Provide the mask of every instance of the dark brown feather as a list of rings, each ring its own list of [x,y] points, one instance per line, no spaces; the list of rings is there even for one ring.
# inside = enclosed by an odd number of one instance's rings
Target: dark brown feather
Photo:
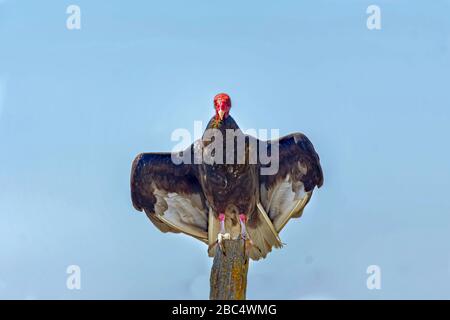
[[[145,209],[153,212],[156,199],[153,193],[154,191],[153,184],[158,189],[179,194],[185,194],[200,193],[200,186],[196,178],[193,166],[186,164],[175,165],[172,161],[171,153],[142,153],[137,156],[133,162],[131,173],[131,194],[133,205],[137,210],[141,211]]]
[[[304,135],[300,133],[295,133],[286,136],[278,140],[270,141],[267,146],[269,150],[269,154],[274,143],[279,143],[279,169],[277,173],[273,175],[261,175],[260,178],[261,183],[264,183],[267,189],[271,189],[276,184],[285,179],[289,173],[294,179],[302,182],[306,192],[313,190],[316,186],[320,188],[323,184],[323,175],[319,157],[309,139]],[[305,175],[298,167],[297,163],[300,163],[308,169]],[[269,164],[265,166],[271,166]]]

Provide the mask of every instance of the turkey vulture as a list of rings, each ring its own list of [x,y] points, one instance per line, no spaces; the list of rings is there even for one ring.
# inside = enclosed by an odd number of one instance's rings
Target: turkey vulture
[[[209,245],[209,255],[213,256],[217,246],[224,239],[235,239],[240,237],[246,241],[247,252],[252,260],[263,258],[275,247],[282,247],[278,234],[290,219],[300,217],[316,186],[321,187],[323,183],[323,176],[319,158],[312,144],[306,136],[300,133],[291,134],[276,140],[268,141],[261,141],[249,135],[243,134],[235,121],[229,114],[231,107],[230,97],[225,94],[218,94],[214,99],[215,115],[210,120],[202,138],[194,142],[189,148],[179,153],[141,153],[133,161],[131,173],[131,195],[134,208],[145,213],[154,225],[163,232],[184,233],[200,240]],[[233,132],[231,153],[225,140],[217,141],[218,133],[228,137],[229,132]],[[265,151],[269,155],[278,151],[278,157],[264,164],[261,158],[261,151]],[[278,170],[270,174],[263,174],[264,169],[272,165],[274,161],[278,161]],[[179,163],[173,159],[197,159],[200,154],[201,161]],[[244,141],[243,152],[239,152],[239,141]],[[255,153],[255,161],[250,161]]]

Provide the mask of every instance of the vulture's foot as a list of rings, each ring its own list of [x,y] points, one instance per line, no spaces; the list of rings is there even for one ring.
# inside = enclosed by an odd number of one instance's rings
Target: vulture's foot
[[[217,239],[213,244],[209,245],[208,250],[209,251],[218,245],[220,249],[220,250],[226,257],[225,249],[223,244],[223,240],[227,240],[231,239],[231,237],[229,233],[223,233],[225,234],[219,233]]]
[[[225,250],[223,243],[223,240],[229,240],[231,239],[231,235],[225,231],[225,214],[223,213],[221,214],[219,214],[220,228],[220,232],[218,234],[217,243],[219,246],[223,254],[226,255]]]
[[[251,240],[248,235],[246,228],[246,222],[247,218],[245,214],[240,214],[239,217],[241,228],[241,237],[244,241]]]
[[[239,217],[240,222],[241,226],[241,237],[244,241],[244,252],[246,256],[249,256],[250,250],[254,247],[260,252],[262,251],[256,246],[254,244],[247,232],[246,225],[247,218],[245,214],[240,214]]]

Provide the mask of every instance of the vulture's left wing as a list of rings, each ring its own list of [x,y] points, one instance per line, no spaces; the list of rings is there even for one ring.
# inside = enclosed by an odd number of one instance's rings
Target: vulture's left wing
[[[172,160],[171,153],[142,153],[137,156],[132,165],[131,178],[131,194],[133,205],[136,209],[140,211],[144,210],[150,220],[157,228],[163,232],[185,233],[207,243],[208,239],[208,211],[205,200],[198,181],[195,175],[195,169],[194,165],[184,164],[174,164]]]
[[[266,145],[269,155],[273,157],[276,153],[274,148],[277,143],[278,147],[278,159],[279,166],[276,173],[269,175],[260,174],[260,196],[262,204],[273,224],[276,232],[280,232],[290,218],[300,217],[304,208],[310,199],[314,188],[322,186],[323,182],[323,176],[319,158],[312,144],[306,136],[300,133],[296,133],[283,137],[278,140],[268,141]],[[269,163],[265,165],[261,165],[261,168],[268,167],[274,163]],[[264,141],[262,145],[264,148]]]

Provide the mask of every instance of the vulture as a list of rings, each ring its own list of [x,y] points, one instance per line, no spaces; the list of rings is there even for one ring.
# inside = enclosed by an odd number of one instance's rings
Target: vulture
[[[299,218],[310,199],[315,188],[323,185],[323,176],[319,157],[309,139],[301,133],[293,133],[276,140],[262,141],[250,135],[244,134],[230,114],[231,100],[227,94],[221,93],[214,97],[215,114],[209,122],[203,136],[182,152],[174,153],[141,153],[133,160],[131,172],[131,197],[134,208],[139,211],[144,211],[152,223],[162,232],[183,233],[198,239],[208,245],[208,253],[212,258],[218,248],[223,251],[223,241],[229,239],[244,239],[246,253],[253,260],[265,258],[272,249],[282,247],[279,233],[291,218]],[[277,160],[274,172],[268,170]],[[262,154],[268,156],[263,159]]]

